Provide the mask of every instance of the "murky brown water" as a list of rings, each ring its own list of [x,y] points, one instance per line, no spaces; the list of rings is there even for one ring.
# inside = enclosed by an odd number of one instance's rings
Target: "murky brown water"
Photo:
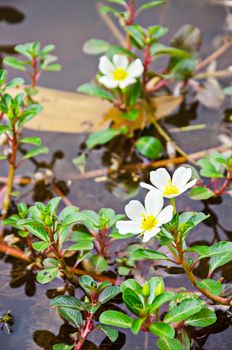
[[[0,16],[0,56],[12,52],[13,46],[18,43],[37,40],[44,44],[53,42],[56,46],[56,53],[63,68],[61,72],[44,75],[39,83],[44,86],[74,91],[79,84],[89,81],[95,74],[97,67],[96,58],[84,55],[81,48],[84,40],[94,37],[114,40],[99,17],[95,0],[8,0],[0,1]],[[54,343],[65,341],[70,330],[62,325],[62,321],[51,308],[48,308],[50,294],[45,287],[34,282],[34,276],[27,272],[19,261],[3,256],[0,262],[0,310],[11,309],[15,317],[15,322],[12,335],[8,336],[0,331],[0,350],[36,350],[40,349],[51,350]],[[119,213],[123,211],[125,200],[131,195],[144,199],[144,192],[136,191],[137,185],[130,176],[116,176],[97,182],[93,178],[78,180],[78,172],[72,164],[72,160],[79,152],[86,135],[68,135],[59,133],[38,133],[43,139],[43,143],[49,147],[50,153],[47,159],[54,171],[58,180],[65,181],[72,179],[71,189],[66,191],[68,198],[82,209],[99,210],[102,206],[114,208]],[[225,23],[226,11],[224,7],[212,5],[206,0],[172,0],[163,8],[149,12],[140,19],[142,23],[169,25],[170,33],[166,39],[168,44],[172,34],[183,24],[190,23],[199,27],[203,31],[204,43],[201,53],[204,57],[214,50],[214,41],[226,33]],[[231,135],[227,124],[223,123],[225,106],[219,110],[210,110],[188,101],[182,111],[166,121],[166,126],[206,123],[208,128],[199,131],[174,134],[175,141],[189,153],[219,145],[218,134],[225,133]],[[212,204],[204,208],[203,203],[193,202],[185,195],[178,205],[179,210],[190,209],[211,211],[212,219],[207,225],[202,225],[192,236],[192,240],[197,242],[206,241],[211,243],[221,239],[232,239],[232,228],[230,215],[232,208],[231,199],[225,197],[220,205]],[[227,350],[231,349],[229,321],[223,313],[217,325],[194,335],[197,340],[194,344],[194,349],[214,349]],[[124,331],[117,345],[101,344],[103,338],[96,333],[92,334],[89,340],[93,342],[86,345],[86,349],[98,349],[92,344],[95,343],[101,349],[138,349],[151,350],[155,348],[153,336],[146,339],[144,334],[135,337],[128,331]],[[87,170],[100,169],[110,165],[112,159],[122,155],[122,145],[115,145],[113,158],[108,148],[93,151],[88,155]],[[25,196],[28,200],[42,200],[51,196],[49,188],[45,191],[39,188],[36,192],[27,193],[28,188],[21,188],[21,197]],[[180,287],[183,283],[183,274],[169,274],[161,269],[155,273],[164,275],[166,284]],[[231,52],[221,57],[219,68],[230,64]],[[26,174],[34,171],[35,165],[27,162],[22,170]],[[231,281],[230,268],[225,268],[222,274],[226,281]],[[50,289],[62,285],[62,281],[57,281]],[[6,169],[0,167],[1,175],[6,173]],[[14,76],[15,72],[10,71],[10,77]],[[42,155],[38,161],[46,159]],[[198,273],[202,276],[203,268]],[[40,168],[44,164],[37,164]],[[26,132],[28,136],[32,133]]]

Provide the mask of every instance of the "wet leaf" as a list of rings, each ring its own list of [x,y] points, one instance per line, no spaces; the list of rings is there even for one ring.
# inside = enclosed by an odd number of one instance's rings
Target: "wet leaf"
[[[135,260],[143,260],[147,259],[156,260],[169,260],[168,256],[167,256],[164,254],[153,250],[145,249],[138,249],[133,252],[131,258]]]
[[[123,328],[131,328],[131,327],[133,320],[132,318],[125,314],[119,311],[112,311],[108,310],[110,311],[106,311],[101,314],[99,319],[101,323],[118,327]]]
[[[66,320],[70,322],[73,326],[77,328],[81,325],[83,320],[82,319],[82,315],[80,311],[72,308],[66,308],[68,307],[62,308],[64,307],[59,307],[58,310],[60,315]]]
[[[112,341],[110,342],[115,342],[117,340],[118,336],[118,331],[112,327],[108,326],[109,325],[97,324],[96,329],[100,330],[101,331],[107,335],[107,337]]]
[[[87,143],[87,147],[90,149],[98,145],[103,145],[105,144],[121,133],[119,130],[111,129],[113,128],[107,128],[109,129],[104,129],[91,134],[89,136],[86,143]]]
[[[55,267],[49,267],[43,270],[39,271],[36,277],[38,282],[42,284],[50,283],[53,280],[58,276],[59,272],[59,268]]]
[[[220,282],[207,278],[208,279],[204,279],[196,283],[198,287],[205,289],[209,291],[213,294],[216,295],[220,295],[222,291],[222,286]]]
[[[156,344],[157,346],[160,350],[183,350],[182,347],[182,346],[179,340],[170,338],[160,338],[160,340],[159,338]]]
[[[154,159],[152,160],[159,158],[163,153],[163,146],[159,139],[156,138],[151,136],[146,136],[139,138],[139,139],[136,143],[136,147],[139,152],[140,153],[144,156],[150,159]]]
[[[207,188],[198,186],[198,187],[191,189],[189,195],[192,198],[190,199],[199,200],[206,200],[214,196],[214,192],[211,190]]]
[[[83,50],[86,54],[93,55],[97,55],[105,53],[108,49],[109,49],[110,45],[107,41],[99,39],[91,39],[87,41],[86,41],[83,46]]]
[[[51,306],[66,308],[78,310],[84,310],[84,303],[78,299],[74,298],[76,297],[63,295],[61,296],[59,296],[53,299],[50,303]]]
[[[148,328],[150,332],[157,336],[162,338],[165,337],[169,338],[173,338],[175,334],[175,331],[173,327],[168,324],[167,324],[163,322],[153,322]]]
[[[91,96],[95,96],[100,98],[112,101],[114,100],[114,96],[109,92],[106,90],[91,83],[87,83],[78,87],[77,91]]]
[[[179,322],[183,321],[187,319],[191,316],[197,313],[201,310],[202,305],[200,301],[195,299],[186,299],[176,306],[172,307],[164,317],[164,321],[170,323]]]
[[[106,288],[102,291],[102,292],[99,297],[99,302],[104,303],[105,303],[111,299],[113,298],[120,293],[121,293],[120,287],[116,286],[110,286]]]
[[[215,323],[217,319],[216,315],[212,310],[205,308],[204,308],[198,313],[197,313],[189,318],[185,321],[185,325],[187,325],[195,327],[206,327],[210,325]]]

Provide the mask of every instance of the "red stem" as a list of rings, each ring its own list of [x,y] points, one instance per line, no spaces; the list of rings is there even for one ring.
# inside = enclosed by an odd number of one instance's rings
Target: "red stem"
[[[232,179],[232,172],[228,172],[226,181],[224,183],[219,189],[214,189],[214,192],[216,196],[219,196],[223,194],[230,185],[230,183]]]

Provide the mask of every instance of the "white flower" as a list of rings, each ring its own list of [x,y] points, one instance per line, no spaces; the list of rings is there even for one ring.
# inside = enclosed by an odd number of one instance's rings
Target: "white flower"
[[[164,200],[161,193],[153,191],[149,191],[145,198],[145,207],[137,200],[133,200],[128,203],[125,208],[125,211],[128,217],[132,221],[118,221],[116,226],[120,234],[124,235],[129,233],[136,234],[143,234],[143,242],[146,242],[156,235],[160,232],[160,227],[171,220],[173,216],[173,205],[166,206],[163,210]]]
[[[165,168],[159,168],[158,170],[150,172],[150,181],[154,186],[141,182],[140,186],[149,190],[154,190],[161,193],[165,198],[172,198],[176,197],[195,185],[197,180],[195,179],[189,182],[192,176],[192,172],[191,168],[180,167],[173,173],[172,180],[169,174]]]
[[[117,88],[123,89],[130,85],[134,84],[136,82],[136,78],[140,77],[143,74],[144,68],[142,61],[138,59],[129,64],[129,61],[127,57],[123,55],[113,55],[112,63],[107,56],[100,57],[99,69],[103,76],[98,79],[101,84],[110,89]]]

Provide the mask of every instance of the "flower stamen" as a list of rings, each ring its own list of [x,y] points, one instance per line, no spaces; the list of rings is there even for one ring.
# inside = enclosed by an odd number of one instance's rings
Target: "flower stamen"
[[[126,79],[128,76],[128,72],[121,67],[118,67],[113,73],[114,80],[118,81],[122,81]]]
[[[142,218],[141,227],[143,231],[150,231],[155,227],[157,226],[158,222],[158,220],[152,215],[143,215]]]
[[[173,185],[171,182],[171,180],[169,180],[168,183],[165,188],[163,192],[163,194],[164,196],[177,195],[179,194],[179,188],[178,190],[177,186]]]

